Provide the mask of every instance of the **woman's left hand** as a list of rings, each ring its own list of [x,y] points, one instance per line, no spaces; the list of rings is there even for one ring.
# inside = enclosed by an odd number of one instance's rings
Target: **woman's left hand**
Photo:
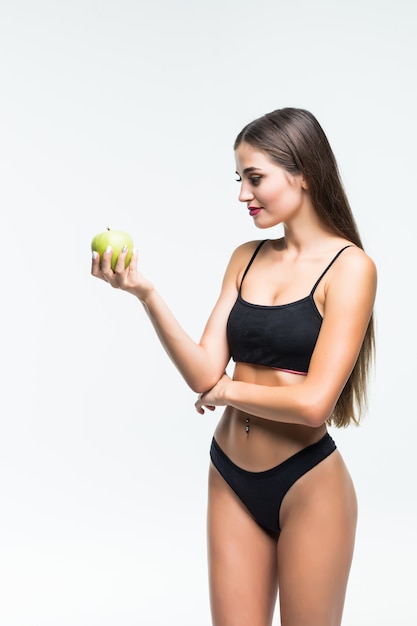
[[[195,407],[198,413],[204,414],[206,409],[213,411],[215,410],[216,406],[225,406],[226,404],[224,399],[226,387],[232,382],[231,378],[226,374],[223,375],[213,388],[206,392],[200,394],[197,401],[195,403]]]

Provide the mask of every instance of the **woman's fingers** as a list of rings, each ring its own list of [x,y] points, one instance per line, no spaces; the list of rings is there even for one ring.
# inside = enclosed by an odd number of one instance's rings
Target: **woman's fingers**
[[[108,247],[101,257],[97,252],[93,253],[91,272],[93,276],[101,279],[109,283],[113,288],[125,290],[135,295],[140,299],[146,296],[153,288],[152,283],[144,278],[138,270],[138,256],[137,249],[134,247],[128,266],[126,267],[126,258],[130,251],[125,247],[119,254],[113,270],[112,263],[113,251],[111,247]]]
[[[103,275],[110,276],[110,273],[114,273],[111,267],[111,263],[113,254],[113,250],[109,245],[102,256],[100,266],[101,272]]]
[[[135,246],[132,251],[132,254],[128,269],[129,274],[136,272],[138,263],[138,256],[137,249]]]
[[[205,409],[212,411],[214,411],[216,407],[212,405],[201,403],[201,395],[195,403],[195,407],[198,413],[202,415],[205,413]]]
[[[107,280],[106,275],[107,274],[112,271],[111,268],[111,260],[112,254],[111,249],[102,255],[104,256],[100,258],[99,252],[93,251],[92,256],[92,261],[91,274],[96,277]]]
[[[115,275],[111,267],[111,263],[113,252],[109,246],[103,254],[101,258],[98,252],[93,251],[92,255],[92,259],[91,274],[96,277],[106,281],[116,287],[115,279]]]
[[[125,263],[126,257],[128,253],[128,249],[125,245],[122,250],[119,254],[117,260],[114,270],[114,271],[116,275],[121,275],[125,273]]]
[[[92,255],[92,259],[91,274],[96,277],[100,277],[100,257],[98,253],[99,252],[93,251]]]

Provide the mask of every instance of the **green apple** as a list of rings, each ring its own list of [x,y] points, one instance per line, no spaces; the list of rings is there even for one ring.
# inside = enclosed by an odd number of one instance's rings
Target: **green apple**
[[[118,257],[124,246],[127,246],[128,252],[125,261],[125,268],[129,265],[131,258],[134,245],[132,239],[129,234],[123,231],[108,228],[103,232],[96,235],[91,242],[91,250],[98,252],[101,259],[106,249],[110,246],[112,249],[111,267],[114,272]]]

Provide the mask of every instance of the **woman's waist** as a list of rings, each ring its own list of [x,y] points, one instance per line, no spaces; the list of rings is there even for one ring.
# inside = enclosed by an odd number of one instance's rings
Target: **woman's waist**
[[[231,407],[226,407],[217,427],[214,436],[218,444],[227,455],[239,466],[250,471],[262,471],[278,464],[309,445],[317,442],[323,437],[327,430],[325,425],[315,428],[263,419]]]

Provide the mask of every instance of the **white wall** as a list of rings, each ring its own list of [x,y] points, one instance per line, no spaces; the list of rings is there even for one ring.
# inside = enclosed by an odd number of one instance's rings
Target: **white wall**
[[[412,224],[415,212],[416,130],[416,5],[410,0],[293,1],[267,0],[154,1],[113,0],[1,0],[0,5],[1,314],[0,565],[0,626],[210,625],[206,580],[205,507],[208,448],[217,415],[198,416],[193,407],[194,397],[164,355],[139,304],[127,294],[115,292],[89,275],[91,237],[108,226],[128,230],[137,242],[142,270],[153,279],[185,327],[197,339],[216,297],[227,259],[237,243],[260,236],[237,201],[232,143],[245,122],[276,108],[293,105],[309,109],[319,118],[333,146],[367,249],[379,266],[377,365],[369,413],[361,428],[333,433],[350,467],[361,500],[358,538],[343,626],[413,626],[417,618],[413,580],[406,565],[416,563],[415,413],[415,236]]]

